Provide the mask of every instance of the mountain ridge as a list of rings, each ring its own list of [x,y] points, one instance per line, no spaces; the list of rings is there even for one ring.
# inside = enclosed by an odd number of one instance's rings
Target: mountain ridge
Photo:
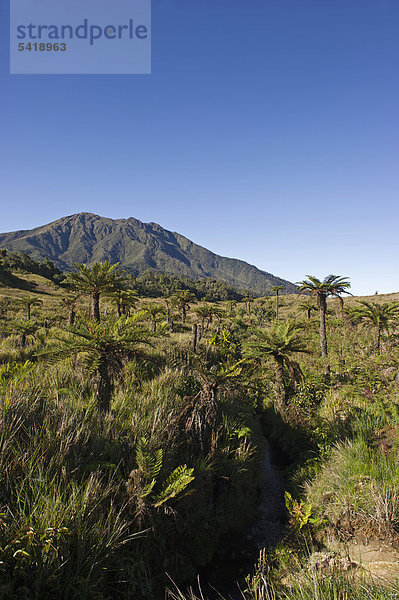
[[[35,259],[49,258],[58,268],[66,271],[71,270],[73,263],[84,263],[89,265],[95,262],[107,260],[120,263],[127,272],[137,275],[147,270],[180,275],[193,279],[209,278],[220,279],[235,287],[259,293],[267,293],[273,285],[284,285],[284,292],[293,293],[298,288],[292,283],[239,259],[220,256],[193,242],[179,233],[170,231],[153,222],[144,223],[133,217],[122,219],[114,219],[84,212],[63,217],[52,222],[29,230],[22,230],[0,234],[0,247],[13,252],[21,251],[25,252]]]

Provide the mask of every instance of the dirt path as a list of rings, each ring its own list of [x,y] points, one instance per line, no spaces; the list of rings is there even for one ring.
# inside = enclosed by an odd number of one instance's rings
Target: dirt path
[[[248,574],[256,563],[261,549],[270,547],[277,543],[284,535],[285,531],[283,523],[285,517],[284,486],[283,479],[277,468],[272,465],[270,449],[266,447],[261,465],[260,490],[258,505],[258,513],[254,521],[242,534],[224,542],[211,564],[201,572],[202,590],[207,600],[219,600],[221,593],[225,600],[243,600],[243,596],[238,586],[237,582]]]
[[[247,539],[259,550],[273,546],[284,536],[285,530],[283,523],[285,515],[285,511],[284,492],[285,488],[283,479],[280,473],[272,464],[270,450],[267,446],[261,469],[261,491],[259,501],[259,512],[255,522],[250,528],[247,535]]]

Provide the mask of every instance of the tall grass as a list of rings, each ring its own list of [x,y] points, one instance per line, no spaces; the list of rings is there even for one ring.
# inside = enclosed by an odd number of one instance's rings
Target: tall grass
[[[256,476],[255,447],[248,439],[234,434],[236,426],[253,435],[253,412],[250,407],[244,410],[227,396],[220,399],[221,410],[216,425],[212,457],[193,452],[182,418],[183,398],[199,390],[199,383],[176,368],[165,368],[160,360],[158,369],[144,362],[127,363],[124,377],[117,384],[110,413],[104,414],[97,409],[90,381],[78,360],[71,359],[49,366],[37,361],[18,362],[7,357],[9,368],[0,374],[0,582],[4,599],[104,599],[112,597],[161,598],[166,570],[179,581],[193,577],[198,566],[210,560],[221,535],[231,527],[239,527],[250,515],[256,501]],[[150,453],[162,449],[164,458],[158,480],[162,483],[181,464],[194,469],[195,480],[186,494],[175,495],[158,507],[147,495],[138,520],[137,502],[142,502],[143,491],[131,476],[137,469],[136,452],[138,440],[146,439]],[[4,340],[3,349],[6,355],[11,341]],[[223,415],[229,413],[234,427]],[[15,358],[25,359],[17,349]],[[242,509],[244,495],[247,505]]]
[[[340,444],[334,449],[331,456],[323,466],[315,480],[307,485],[307,495],[310,502],[316,507],[320,507],[324,514],[333,525],[337,525],[344,518],[355,523],[356,520],[366,522],[373,526],[380,533],[399,532],[399,466],[396,453],[386,453],[382,449],[370,446],[364,438],[360,438]]]
[[[357,579],[340,575],[323,576],[314,571],[302,574],[299,581],[286,585],[274,583],[267,577],[259,573],[252,578],[248,580],[248,586],[245,590],[237,591],[233,598],[239,597],[243,600],[397,600],[399,596],[399,585],[385,586],[374,584],[369,581],[365,582],[361,578]],[[196,592],[192,589],[185,591],[180,590],[177,586],[170,587],[167,597],[170,600],[208,600],[207,595],[201,589],[199,584],[200,591]],[[229,600],[221,594],[217,596],[217,600]],[[211,597],[215,599],[215,593]]]

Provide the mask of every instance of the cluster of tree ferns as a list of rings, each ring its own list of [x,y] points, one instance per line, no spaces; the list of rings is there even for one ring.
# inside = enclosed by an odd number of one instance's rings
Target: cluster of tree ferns
[[[79,265],[63,279],[63,285],[47,295],[6,291],[0,302],[0,587],[5,600],[111,598],[146,600],[162,598],[170,580],[181,586],[194,581],[199,569],[211,561],[223,536],[242,529],[255,517],[262,453],[266,434],[291,465],[306,465],[302,479],[313,473],[340,440],[352,435],[367,409],[353,400],[344,405],[344,395],[355,389],[387,416],[386,397],[395,384],[397,360],[395,330],[399,315],[398,302],[353,302],[347,307],[342,297],[351,288],[348,279],[331,275],[322,280],[312,276],[299,283],[301,296],[280,297],[281,288],[276,286],[274,298],[254,298],[248,295],[205,301],[212,294],[223,294],[219,284],[211,281],[205,295],[176,278],[149,275],[132,287],[131,278],[117,266],[104,262],[91,266]],[[300,502],[291,506],[293,527],[303,531]],[[331,404],[341,392],[345,415]],[[245,597],[251,600],[260,597],[249,585]],[[150,285],[163,293],[147,294]]]

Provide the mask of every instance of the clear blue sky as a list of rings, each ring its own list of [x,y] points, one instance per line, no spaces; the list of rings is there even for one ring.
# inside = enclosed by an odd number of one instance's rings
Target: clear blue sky
[[[8,1],[0,0],[0,171],[0,232],[31,228],[83,210],[114,218],[133,216],[144,221],[155,221],[222,255],[240,258],[294,282],[310,274],[322,277],[330,273],[350,276],[355,294],[399,291],[398,178],[398,110],[399,0],[152,0],[152,75],[99,76],[9,75],[8,26]]]

